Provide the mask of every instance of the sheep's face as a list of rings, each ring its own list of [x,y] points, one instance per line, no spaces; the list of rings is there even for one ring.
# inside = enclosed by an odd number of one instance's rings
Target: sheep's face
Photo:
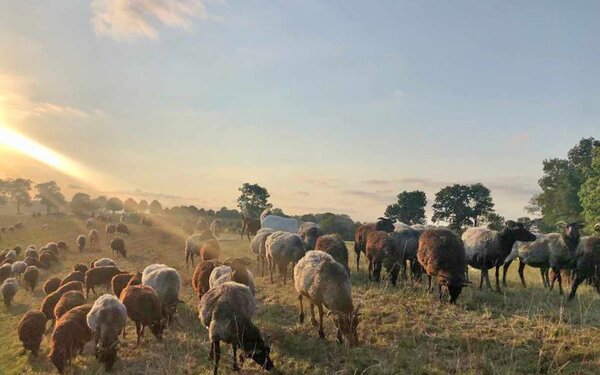
[[[273,363],[269,356],[270,352],[270,347],[264,343],[261,339],[257,344],[255,349],[245,352],[245,356],[253,360],[262,367],[269,371],[274,367]]]
[[[376,223],[376,230],[379,231],[384,231],[389,233],[394,232],[394,222],[392,219],[380,217]]]
[[[568,237],[572,239],[579,239],[581,234],[580,231],[584,226],[584,224],[580,224],[580,223],[575,222],[567,225],[564,229],[564,234]]]
[[[450,303],[454,304],[462,291],[463,285],[462,281],[458,283],[451,283],[447,285],[447,287],[450,297]]]
[[[106,371],[110,371],[116,361],[117,355],[117,351],[118,341],[116,341],[111,344],[107,346],[103,346],[100,342],[96,347],[95,355],[99,362],[103,363],[105,367]]]
[[[524,226],[522,223],[516,223],[511,221],[511,223],[507,222],[507,226],[509,230],[510,230],[516,241],[527,242],[531,242],[535,241],[537,237],[526,228]]]
[[[162,319],[161,320],[153,322],[150,326],[151,331],[157,339],[158,341],[162,341],[162,336],[164,329],[164,325],[165,325]]]
[[[334,313],[333,318],[334,323],[338,330],[338,340],[341,344],[343,335],[348,341],[350,346],[358,346],[358,336],[357,329],[359,322],[359,307],[357,307],[352,313],[345,315]]]

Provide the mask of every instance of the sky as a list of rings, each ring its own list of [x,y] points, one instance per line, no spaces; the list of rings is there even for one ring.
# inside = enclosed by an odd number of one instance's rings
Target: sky
[[[272,203],[289,214],[330,211],[349,214],[356,220],[373,220],[404,190],[425,190],[430,205],[439,189],[451,183],[482,183],[491,188],[497,211],[508,219],[524,215],[523,207],[537,190],[544,158],[561,157],[582,137],[600,136],[600,2],[590,1],[377,1],[140,0],[46,1],[0,1],[0,125],[36,144],[27,147],[7,135],[0,142],[0,177],[27,177],[39,182],[54,179],[60,183],[68,198],[75,192],[161,200],[167,205],[192,204],[207,208],[233,207],[243,182],[259,183],[269,189]],[[39,144],[64,159],[63,168],[48,165],[36,150]]]

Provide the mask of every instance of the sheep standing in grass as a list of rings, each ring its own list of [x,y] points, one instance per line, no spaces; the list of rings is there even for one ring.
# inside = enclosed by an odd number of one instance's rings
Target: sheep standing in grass
[[[120,332],[124,329],[127,319],[127,310],[125,306],[119,299],[114,296],[109,294],[105,294],[97,299],[87,316],[87,323],[92,332],[95,343],[95,354],[100,363],[104,364],[106,371],[111,371],[117,356],[118,339]]]
[[[74,270],[72,271],[78,271],[83,273],[84,274],[89,269],[88,266],[82,263],[76,263],[78,264],[74,264],[72,269]]]
[[[206,261],[200,261],[196,267],[193,274],[192,279],[192,286],[197,295],[199,299],[210,289],[210,277],[214,269],[221,265],[219,262],[212,260]]]
[[[122,256],[125,258],[127,257],[127,254],[125,246],[125,240],[120,237],[115,237],[115,238],[111,240],[110,244],[113,254],[116,254],[117,257]]]
[[[76,291],[83,292],[83,286],[80,282],[72,281],[60,287],[55,291],[47,295],[45,299],[43,300],[41,310],[46,316],[48,320],[55,320],[54,311],[57,304],[61,298],[64,294],[70,291]]]
[[[450,297],[450,303],[455,303],[465,284],[464,277],[466,266],[465,251],[463,242],[456,234],[449,230],[445,229],[429,229],[424,231],[419,240],[419,247],[417,255],[418,261],[423,267],[428,277],[429,290],[431,290],[431,281],[432,277],[436,277],[438,285],[438,295],[441,302],[443,295],[443,289],[447,289]]]
[[[171,323],[176,310],[177,305],[183,302],[179,299],[179,295],[181,287],[181,279],[178,272],[174,269],[162,264],[154,264],[145,268],[142,273],[142,284],[150,287],[154,289],[162,302],[165,313],[165,316],[167,324]]]
[[[82,234],[77,237],[76,242],[78,246],[78,250],[81,252],[85,249],[87,241],[87,239],[85,235]]]
[[[23,316],[19,322],[17,330],[18,330],[19,339],[22,343],[25,350],[30,350],[34,356],[37,356],[43,337],[46,327],[46,323],[47,321],[45,316],[40,310],[28,310]]]
[[[130,232],[127,225],[123,223],[118,223],[116,226],[116,232],[119,234],[125,234],[129,235],[130,233]]]
[[[282,231],[292,233],[298,233],[299,228],[301,223],[297,220],[293,218],[284,217],[276,215],[271,214],[270,210],[266,208],[261,214],[260,222],[261,228],[270,228],[278,231]]]
[[[220,247],[216,238],[210,230],[205,230],[200,233],[190,236],[186,239],[184,251],[186,260],[186,269],[189,269],[189,262],[191,259],[192,267],[194,266],[194,255],[201,255],[201,251],[203,247],[205,248],[204,252],[205,256],[210,256],[207,258],[203,258],[204,260],[217,259],[220,252]],[[210,257],[213,253],[217,255],[216,257]]]
[[[462,238],[465,248],[466,258],[468,265],[481,270],[479,289],[481,289],[485,279],[487,287],[491,289],[488,272],[489,269],[495,267],[496,290],[500,293],[499,271],[506,258],[511,252],[516,241],[527,242],[531,242],[535,240],[536,236],[526,229],[523,224],[510,220],[505,223],[505,227],[500,231],[491,230],[486,228],[469,228],[463,233]]]
[[[266,249],[266,256],[269,268],[270,278],[272,284],[273,282],[273,275],[276,265],[278,266],[280,274],[282,275],[284,285],[286,284],[287,272],[287,265],[291,262],[295,264],[297,262],[303,257],[306,251],[304,247],[304,243],[298,234],[280,231],[270,234],[265,243]]]
[[[134,274],[132,273],[127,273],[123,274],[119,274],[114,276],[111,280],[111,287],[114,294],[118,299],[120,295],[124,288],[125,289],[132,278],[133,278]]]
[[[45,247],[46,249],[56,256],[60,255],[59,254],[59,249],[57,243],[53,242],[50,242],[45,245]]]
[[[0,291],[3,297],[4,303],[6,307],[10,307],[13,300],[18,290],[19,285],[16,279],[11,277],[7,279],[2,283],[0,287]]]
[[[241,238],[242,240],[245,233],[249,241],[251,235],[255,235],[261,228],[261,223],[259,219],[248,217],[244,217],[242,214],[242,227],[240,232]]]
[[[238,345],[243,351],[243,355],[253,360],[268,371],[274,367],[270,357],[270,348],[263,339],[259,330],[252,321],[255,310],[254,298],[249,288],[244,285],[233,282],[227,282],[211,289],[202,297],[198,308],[200,321],[208,329],[211,342],[211,350],[209,358],[214,360],[213,374],[218,374],[218,366],[221,354],[220,347],[220,341],[231,344],[233,352],[233,370],[239,372],[237,352]]]
[[[62,295],[56,304],[53,311],[54,317],[57,320],[61,318],[65,313],[74,308],[85,304],[86,300],[82,292],[77,290],[73,290],[67,292]]]
[[[57,244],[57,249],[60,251],[67,251],[69,248],[66,242],[64,241],[58,241]]]
[[[330,255],[339,263],[343,266],[350,275],[350,271],[348,261],[349,254],[346,245],[342,239],[336,234],[330,234],[318,237],[315,246],[315,250],[319,250],[324,252]]]
[[[581,241],[578,251],[576,265],[574,272],[574,276],[575,276],[568,299],[571,300],[576,296],[577,289],[582,282],[589,279],[599,294],[600,292],[600,236],[589,236]]]
[[[18,277],[22,275],[25,271],[28,266],[24,261],[14,261],[16,262],[12,263],[12,270],[13,276]]]
[[[25,270],[23,276],[24,280],[31,290],[33,292],[35,289],[38,283],[40,275],[40,273],[39,269],[35,266],[28,266]]]
[[[214,219],[210,225],[210,231],[218,238],[223,231],[223,223],[221,219]]]
[[[423,270],[417,259],[418,242],[421,235],[426,228],[424,225],[417,225],[409,226],[402,223],[396,223],[397,227],[398,227],[391,235],[397,243],[400,255],[403,278],[405,281],[407,278],[407,269],[410,268],[412,280],[420,280]]]
[[[82,283],[86,282],[85,281],[85,273],[84,273],[80,271],[72,271],[72,272],[62,279],[60,286],[61,284],[61,286],[69,282],[74,281],[78,281]]]
[[[367,223],[362,225],[356,229],[355,236],[354,250],[356,255],[356,259],[357,271],[359,270],[359,266],[360,256],[361,252],[365,254],[366,248],[367,237],[369,232],[376,231],[393,232],[395,228],[392,220],[387,218],[379,217],[376,223]]]
[[[120,300],[126,307],[128,317],[136,323],[137,345],[139,345],[144,332],[145,327],[148,325],[158,341],[162,341],[162,336],[164,328],[163,319],[163,310],[161,302],[155,291],[150,287],[142,285],[133,285],[125,288],[121,293]]]
[[[112,266],[113,267],[117,267],[117,263],[113,260],[109,258],[100,258],[102,259],[97,259],[90,263],[90,270],[91,268],[102,267],[108,267]]]
[[[255,294],[255,288],[254,275],[246,268],[252,263],[248,258],[242,257],[244,258],[229,258],[224,261],[222,265],[215,268],[212,271],[209,278],[209,289],[226,282],[233,281],[248,286],[254,296]]]
[[[257,257],[257,264],[258,272],[261,272],[261,276],[264,276],[264,272],[266,259],[266,240],[275,230],[268,228],[261,228],[256,234],[256,235],[251,241],[251,250]],[[262,272],[261,269],[261,263],[262,265]]]
[[[46,295],[48,295],[53,292],[57,290],[61,285],[61,279],[57,277],[53,277],[48,279],[47,279],[43,286],[43,290]]]
[[[316,244],[318,237],[322,235],[322,232],[318,224],[313,222],[304,222],[299,226],[298,233],[303,241],[305,245],[306,250],[311,250],[315,249]]]
[[[85,281],[84,283],[86,291],[86,299],[89,295],[89,291],[92,290],[93,293],[96,294],[95,287],[100,285],[104,285],[106,290],[110,290],[110,283],[113,277],[118,274],[124,273],[119,268],[112,266],[103,266],[99,267],[96,267],[88,270],[85,275]]]
[[[107,224],[105,228],[105,232],[107,237],[110,238],[115,234],[116,230],[116,226],[113,224]]]
[[[381,278],[381,271],[384,266],[388,272],[388,276],[391,283],[395,286],[401,266],[401,256],[398,244],[394,237],[385,231],[372,231],[367,234],[366,251],[366,257],[368,262],[369,274],[369,279],[379,282]]]
[[[580,241],[580,230],[584,225],[576,222],[568,224],[561,222],[556,225],[562,229],[561,233],[539,234],[535,241],[522,243],[518,241],[513,247],[512,251],[505,261],[503,272],[503,283],[504,283],[508,269],[511,263],[515,258],[519,258],[519,267],[518,271],[523,287],[527,287],[524,277],[524,269],[526,265],[540,269],[541,274],[544,286],[548,286],[552,291],[555,281],[558,281],[559,289],[559,294],[563,294],[561,273],[560,269],[571,269],[575,268],[577,260],[577,251]],[[548,270],[551,269],[554,273],[552,281],[548,280]]]
[[[307,252],[294,268],[295,285],[300,305],[300,312],[299,317],[300,323],[304,323],[303,297],[309,298],[312,324],[317,325],[314,313],[314,308],[316,304],[319,315],[319,328],[318,333],[320,338],[324,338],[323,321],[323,305],[329,310],[334,317],[334,322],[337,328],[337,339],[341,344],[344,335],[352,346],[358,345],[357,327],[359,322],[359,306],[354,307],[352,299],[349,275],[345,268],[330,255],[324,252],[316,250]]]
[[[96,246],[98,245],[100,240],[100,236],[97,230],[95,229],[91,229],[88,235],[88,236],[90,243],[91,246]]]
[[[91,305],[83,305],[72,309],[62,316],[57,322],[51,337],[49,358],[62,375],[66,367],[77,354],[82,351],[83,347],[91,338],[91,331],[87,324],[86,317],[91,309]]]
[[[7,279],[11,277],[12,277],[12,264],[2,264],[4,265],[0,266],[0,283],[4,282]]]

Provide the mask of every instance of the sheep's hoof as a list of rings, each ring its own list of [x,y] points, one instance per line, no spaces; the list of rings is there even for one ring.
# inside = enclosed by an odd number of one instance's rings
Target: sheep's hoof
[[[303,324],[304,322],[304,315],[305,314],[301,313],[299,315],[299,320],[300,324]]]
[[[321,339],[325,339],[324,331],[321,328],[318,332],[320,340]]]

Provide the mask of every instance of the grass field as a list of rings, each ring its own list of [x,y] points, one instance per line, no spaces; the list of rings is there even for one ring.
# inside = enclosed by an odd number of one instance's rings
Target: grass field
[[[266,278],[257,277],[258,309],[255,320],[269,340],[277,374],[377,374],[416,373],[437,374],[456,373],[479,374],[546,373],[600,373],[600,306],[597,294],[588,286],[581,287],[575,300],[568,304],[556,291],[552,293],[542,288],[538,270],[526,269],[529,289],[522,289],[514,265],[509,274],[509,287],[501,294],[466,287],[455,306],[439,303],[434,296],[426,293],[424,284],[405,283],[396,288],[369,283],[363,262],[360,273],[352,272],[353,293],[356,300],[362,302],[363,312],[359,330],[360,346],[352,349],[336,344],[333,324],[327,320],[325,328],[327,340],[321,341],[311,323],[299,324],[297,298],[292,282],[284,287],[279,280],[272,286]],[[114,374],[205,374],[213,367],[207,357],[210,348],[206,332],[197,319],[197,301],[190,284],[191,270],[187,273],[183,254],[184,234],[175,226],[167,226],[169,236],[161,235],[157,227],[147,228],[129,223],[133,235],[126,237],[129,258],[119,261],[120,269],[137,272],[152,263],[165,263],[178,269],[184,281],[183,293],[184,305],[180,305],[178,325],[166,332],[163,344],[147,333],[141,347],[135,347],[135,328],[131,322],[127,327],[127,340],[120,346],[120,359],[115,366]],[[75,249],[75,238],[80,233],[87,233],[81,220],[70,216],[33,218],[29,217],[0,216],[0,227],[23,221],[27,226],[14,234],[5,234],[0,242],[0,249],[31,244],[39,246],[51,241],[66,240],[72,249],[61,257],[61,263],[42,273],[42,284],[48,276],[65,276],[73,264],[111,255],[106,241],[80,255]],[[30,308],[39,308],[44,297],[41,287],[33,293],[20,289],[10,310],[0,305],[0,374],[52,373],[56,371],[47,358],[48,336],[43,340],[41,355],[36,358],[24,353],[16,333],[16,326],[22,314]],[[233,235],[225,235],[222,242],[222,257],[250,255],[249,243]],[[104,373],[92,354],[77,357],[72,370],[76,374]],[[221,362],[220,374],[233,373],[228,349]],[[242,367],[242,374],[263,373],[257,366],[247,361]],[[471,270],[471,280],[478,280],[478,274]],[[47,230],[40,229],[43,222],[50,224]]]

